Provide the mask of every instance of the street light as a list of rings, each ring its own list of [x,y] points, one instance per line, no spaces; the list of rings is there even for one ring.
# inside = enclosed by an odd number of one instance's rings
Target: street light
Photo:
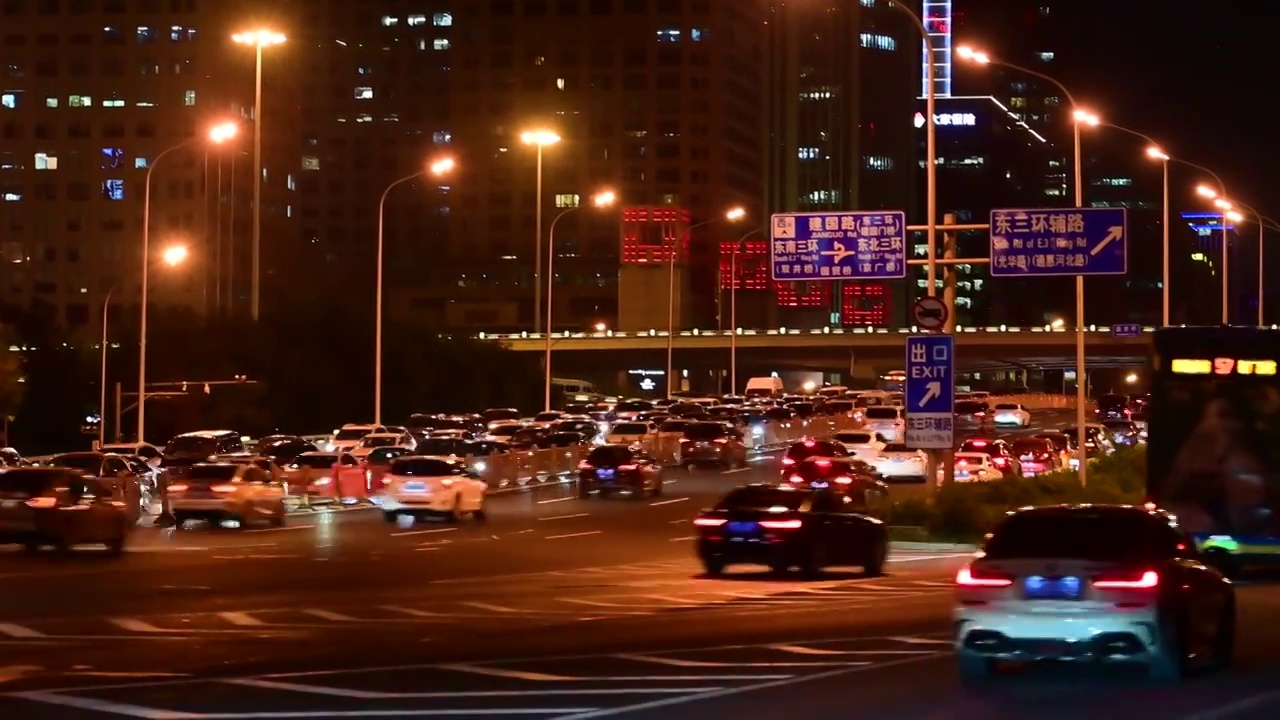
[[[1045,81],[1057,87],[1067,99],[1072,111],[1074,151],[1074,207],[1083,208],[1083,176],[1081,130],[1082,125],[1097,126],[1102,122],[1098,116],[1083,109],[1068,88],[1054,77],[1026,67],[996,60],[987,54],[968,46],[960,46],[956,52],[959,57],[979,65],[995,64]],[[1086,439],[1086,388],[1083,379],[1086,373],[1084,322],[1084,276],[1077,274],[1075,278],[1076,302],[1076,369],[1077,373],[1076,414],[1080,481],[1082,486],[1086,484],[1087,468]]]
[[[377,239],[376,246],[375,314],[374,425],[381,425],[383,363],[382,359],[383,315],[383,295],[385,204],[390,191],[399,185],[429,174],[438,177],[448,174],[456,167],[453,158],[445,157],[432,162],[423,169],[395,181],[388,185],[380,197],[378,208]]]
[[[285,42],[286,38],[283,34],[266,29],[257,29],[232,35],[234,43],[255,46],[255,96],[253,109],[254,141],[253,230],[252,235],[251,308],[251,317],[255,322],[259,319],[260,305],[260,260],[262,165],[261,149],[262,141],[262,82],[263,48],[279,45]]]
[[[1256,220],[1258,225],[1258,265],[1257,288],[1258,297],[1257,318],[1258,327],[1263,327],[1265,318],[1264,301],[1265,282],[1264,263],[1265,257],[1264,252],[1265,232],[1269,225],[1276,226],[1276,222],[1262,215],[1255,207],[1237,201],[1231,202],[1220,198],[1215,201],[1215,205],[1227,211],[1225,218],[1231,222],[1239,224],[1245,221],[1246,215],[1234,209],[1235,205],[1246,212]]]
[[[1060,318],[1054,318],[1051,323],[1051,327],[1054,329],[1062,329],[1065,325],[1064,319]]]
[[[144,182],[141,278],[141,300],[139,332],[139,346],[137,436],[137,442],[145,442],[145,419],[148,299],[149,289],[150,239],[150,213],[152,178],[153,172],[162,159],[169,154],[203,140],[215,144],[222,144],[234,138],[238,133],[238,126],[233,123],[222,123],[212,127],[204,138],[197,137],[170,147],[160,152],[148,166]]]
[[[552,336],[552,308],[554,279],[553,268],[555,248],[555,230],[558,223],[562,218],[580,208],[576,205],[565,209],[556,215],[550,226],[548,236],[546,314],[544,372],[544,410],[551,410],[552,380],[551,356],[553,343]],[[602,190],[593,195],[590,204],[597,209],[612,207],[617,201],[617,195],[612,190]],[[598,331],[604,331],[604,324],[599,322],[596,326]]]
[[[594,326],[594,330],[599,333],[607,332],[607,327],[606,323],[602,322],[597,322]]]
[[[736,296],[738,285],[737,265],[738,255],[742,247],[749,238],[756,234],[763,232],[763,228],[756,228],[741,236],[735,244],[731,255],[730,308],[730,394],[736,394],[737,390],[736,379],[737,357],[737,338],[738,332],[736,310]]]
[[[718,221],[722,218],[712,218],[691,226],[682,234],[673,241],[669,262],[669,282],[667,344],[666,381],[668,399],[673,395],[673,360],[675,325],[674,300],[675,296],[675,265],[680,246],[695,230]],[[734,207],[725,212],[723,219],[734,224],[746,217],[746,210],[741,207]]]
[[[162,261],[171,268],[181,264],[189,257],[189,249],[184,245],[174,245],[165,249],[162,254]]]
[[[1225,198],[1226,192],[1224,186],[1219,178],[1219,190],[1215,190],[1207,185],[1198,185],[1196,191],[1200,196],[1213,200],[1215,206],[1222,210],[1222,245],[1221,254],[1222,258],[1221,289],[1221,325],[1230,325],[1230,302],[1229,281],[1230,265],[1228,228],[1232,206]]]
[[[521,133],[520,139],[523,144],[536,146],[535,235],[535,282],[533,310],[535,333],[540,332],[542,316],[540,306],[542,295],[542,224],[543,208],[542,195],[543,173],[543,148],[560,142],[561,138],[556,132],[546,129],[535,129]]]

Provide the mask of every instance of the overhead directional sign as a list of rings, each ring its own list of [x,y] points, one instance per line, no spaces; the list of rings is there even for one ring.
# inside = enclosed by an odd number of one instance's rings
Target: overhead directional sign
[[[906,228],[905,213],[896,211],[861,212],[784,213],[772,215],[770,245],[772,276],[775,281],[821,281],[845,279],[881,279],[902,278],[906,277]]]
[[[1143,328],[1141,324],[1135,323],[1118,323],[1111,326],[1113,336],[1117,338],[1133,338],[1141,336]]]
[[[1125,208],[1100,208],[1005,209],[992,211],[990,218],[990,274],[996,277],[1089,275],[1125,274],[1127,270],[1127,214]]]
[[[911,448],[951,449],[954,441],[954,337],[950,335],[909,336],[906,343],[905,426],[905,442]]]

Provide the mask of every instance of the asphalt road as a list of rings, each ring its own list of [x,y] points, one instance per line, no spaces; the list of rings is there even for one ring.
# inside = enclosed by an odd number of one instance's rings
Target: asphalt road
[[[702,578],[690,551],[690,516],[735,484],[776,477],[776,461],[767,458],[736,474],[671,472],[662,499],[577,499],[565,483],[495,496],[487,523],[388,525],[374,512],[356,510],[295,518],[281,530],[143,530],[125,557],[0,554],[0,718],[134,718],[175,719],[495,717],[758,718],[1104,718],[1134,716],[1205,720],[1279,718],[1280,593],[1264,584],[1240,588],[1240,651],[1236,670],[1173,688],[1152,686],[1135,674],[1110,671],[1034,672],[1000,679],[982,692],[962,688],[956,677],[947,640],[951,579],[967,553],[955,548],[897,545],[886,578],[834,571],[812,583],[744,571],[716,580]]]

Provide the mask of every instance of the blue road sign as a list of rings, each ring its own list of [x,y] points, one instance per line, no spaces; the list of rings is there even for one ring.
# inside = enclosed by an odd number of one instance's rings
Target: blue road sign
[[[908,336],[906,344],[905,385],[906,423],[905,442],[909,447],[920,448],[951,449],[954,441],[954,337],[949,335]]]
[[[990,217],[990,274],[995,277],[1094,275],[1118,275],[1127,273],[1127,217],[1126,208],[1101,208],[1002,209],[992,211]]]
[[[1113,324],[1111,328],[1113,336],[1117,338],[1130,338],[1139,337],[1142,333],[1143,328],[1141,324],[1133,323],[1121,323],[1119,324]]]
[[[866,212],[774,213],[771,225],[771,256],[772,278],[777,281],[821,281],[845,279],[881,279],[904,278],[907,270],[905,213],[898,211],[874,211]]]

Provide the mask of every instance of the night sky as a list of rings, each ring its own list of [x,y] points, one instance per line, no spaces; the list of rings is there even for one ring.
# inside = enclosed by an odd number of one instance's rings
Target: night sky
[[[1164,142],[1168,153],[1208,167],[1223,177],[1230,194],[1272,216],[1280,215],[1276,136],[1280,105],[1273,96],[1280,85],[1276,40],[1280,25],[1280,3],[1273,0],[1068,0],[1072,8],[1064,17],[1077,41],[1060,49],[1062,81],[1069,82],[1080,103],[1112,122],[1138,130]],[[1174,170],[1172,193],[1186,195],[1201,177],[1186,169]]]

